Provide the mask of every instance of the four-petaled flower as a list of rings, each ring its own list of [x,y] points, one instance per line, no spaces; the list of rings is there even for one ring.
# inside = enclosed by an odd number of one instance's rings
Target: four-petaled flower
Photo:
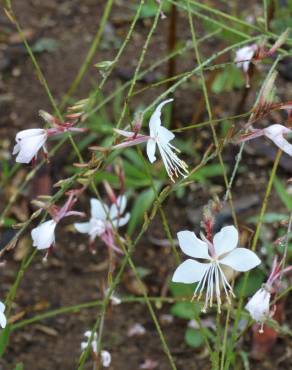
[[[6,317],[4,313],[5,309],[5,305],[0,301],[0,326],[4,329],[6,327],[7,321]]]
[[[114,250],[119,253],[122,251],[115,245],[114,240],[114,229],[124,226],[128,222],[130,217],[130,212],[123,215],[125,211],[127,203],[126,195],[124,195],[117,197],[116,201],[112,204],[110,208],[105,204],[97,199],[92,198],[90,202],[91,204],[91,217],[89,222],[81,223],[75,223],[74,225],[77,230],[81,233],[85,233],[89,235],[91,244],[97,237],[101,238],[106,245]]]
[[[174,182],[173,176],[178,177],[179,174],[185,177],[188,173],[188,166],[184,161],[180,160],[175,152],[180,152],[177,148],[169,143],[176,137],[173,133],[162,125],[161,118],[161,111],[163,106],[174,99],[169,99],[160,103],[155,110],[150,119],[149,124],[150,135],[148,136],[139,134],[138,132],[132,132],[116,129],[114,130],[121,135],[128,138],[120,144],[114,146],[114,148],[120,148],[132,146],[147,141],[147,154],[148,158],[151,163],[155,162],[156,158],[155,154],[157,146],[168,175]]]
[[[222,284],[228,302],[230,303],[230,296],[234,296],[233,290],[226,277],[222,268],[223,265],[230,267],[234,270],[242,272],[249,270],[262,263],[255,253],[245,248],[237,248],[239,238],[237,229],[233,226],[227,226],[222,228],[220,232],[214,235],[213,242],[208,240],[203,236],[201,240],[196,237],[195,233],[188,231],[182,231],[177,234],[180,247],[184,253],[191,257],[201,259],[207,260],[206,264],[192,259],[188,259],[178,266],[171,281],[188,284],[198,282],[197,286],[194,293],[194,298],[198,295],[199,300],[206,285],[207,288],[203,310],[205,312],[208,306],[212,307],[214,296],[216,297],[219,313],[221,304],[220,289]]]
[[[45,145],[48,135],[46,129],[35,128],[37,129],[29,129],[18,132],[15,139],[16,143],[13,150],[13,155],[17,155],[16,162],[21,163],[29,163],[36,157],[39,150],[43,148],[45,155],[47,152]]]

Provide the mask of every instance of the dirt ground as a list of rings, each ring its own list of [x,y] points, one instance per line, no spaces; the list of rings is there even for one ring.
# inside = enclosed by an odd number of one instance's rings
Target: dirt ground
[[[32,317],[37,313],[102,298],[102,288],[107,271],[106,250],[100,242],[96,242],[98,253],[93,256],[88,250],[86,240],[73,232],[68,225],[67,230],[57,231],[57,246],[45,265],[42,261],[42,255],[38,255],[23,279],[13,306],[13,315],[21,314],[21,319]],[[59,102],[69,87],[84,59],[100,22],[104,1],[90,0],[79,1],[37,0],[15,0],[13,4],[18,20],[28,35],[31,45],[45,38],[57,40],[59,46],[53,51],[43,51],[36,55],[54,97]],[[94,307],[44,320],[17,330],[12,334],[8,351],[0,362],[0,370],[13,370],[17,362],[23,362],[25,370],[76,370],[84,332],[92,326],[99,312],[99,307]],[[0,127],[1,145],[12,149],[15,133],[21,129],[33,127],[39,122],[38,111],[42,109],[51,111],[51,107],[44,89],[37,77],[30,59],[18,39],[16,31],[2,12],[0,18]],[[111,369],[122,370],[138,369],[145,359],[149,358],[158,362],[158,370],[170,369],[154,325],[146,306],[140,303],[128,303],[111,307],[106,317],[104,335],[104,348],[109,349],[112,355]],[[161,233],[161,219],[157,217],[135,251],[134,258],[136,265],[146,267],[151,271],[144,281],[151,296],[160,295],[175,265],[170,249],[154,245],[148,236],[166,238]],[[209,369],[209,360],[205,348],[195,350],[187,346],[183,340],[187,321],[175,318],[173,322],[166,323],[163,315],[169,314],[170,304],[155,308],[179,370]],[[246,156],[246,173],[238,179],[235,185],[235,196],[241,199],[243,195],[242,189],[247,189],[262,197],[267,178],[274,152],[268,151],[268,159],[261,157],[265,150],[264,143],[260,154],[251,145]],[[95,57],[93,62],[112,59],[120,42],[125,37],[132,14],[126,1],[120,1],[113,8],[102,49]],[[200,196],[189,194],[177,203],[171,198],[167,205],[167,213],[171,222],[171,231],[174,236],[179,229],[189,227],[198,228],[199,224],[192,220],[192,212],[205,204],[209,196],[208,189],[200,188]],[[117,80],[123,82],[133,73],[136,63],[136,52],[141,46],[152,22],[147,20],[140,20],[127,50],[105,90],[105,96],[113,89]],[[252,369],[289,369],[289,341],[280,337],[277,343],[261,363],[252,361]],[[14,251],[7,255],[5,268],[1,268],[1,297],[5,297],[19,267],[19,259]],[[145,62],[146,66],[165,52],[167,19],[160,22]],[[188,91],[176,93],[176,100],[180,102],[176,110],[176,121],[189,122],[193,114],[193,104],[187,104]],[[74,96],[83,99],[100,78],[95,68],[91,66]],[[50,185],[61,178],[60,169],[65,151],[60,151],[46,175],[45,186],[50,192]],[[120,296],[138,293],[131,271],[128,267],[117,292]],[[230,107],[230,101],[223,96],[220,101],[218,114],[234,114],[240,99],[240,95],[234,99],[234,106]],[[179,14],[178,33],[181,39],[190,38],[186,17]],[[291,177],[292,170],[287,157],[283,156],[278,174],[284,179]],[[127,332],[136,322],[146,327],[146,333],[139,337],[128,337]],[[224,152],[225,163],[232,163],[237,149],[232,147]],[[26,210],[34,192],[32,186],[19,201],[25,203]],[[185,70],[191,67],[192,59],[180,61],[178,69]],[[164,67],[147,78],[156,80],[167,71]],[[281,210],[280,202],[273,196],[269,209],[276,207]],[[212,185],[221,188],[221,196],[224,190],[222,179],[218,178]],[[249,333],[242,346],[248,351],[251,347]],[[243,224],[250,212],[243,212],[239,217]],[[145,101],[153,99],[152,91],[145,93]],[[214,48],[214,42],[210,41],[202,49]],[[0,207],[4,207],[6,199],[2,192]],[[195,93],[192,98],[195,102],[201,97]],[[88,362],[85,369],[92,369],[92,363]],[[252,215],[258,210],[259,205],[255,204]],[[81,198],[81,204],[86,208],[86,200]],[[286,316],[291,315],[291,308],[287,308]],[[291,82],[280,80],[286,84],[291,87]],[[207,117],[201,114],[201,120]],[[144,87],[143,81],[138,85]]]

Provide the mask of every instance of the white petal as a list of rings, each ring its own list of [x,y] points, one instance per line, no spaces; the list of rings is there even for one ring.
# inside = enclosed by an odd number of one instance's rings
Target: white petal
[[[12,154],[15,155],[20,151],[20,145],[17,143],[16,143],[13,149],[13,150]]]
[[[158,133],[158,129],[161,124],[161,110],[164,105],[172,101],[173,101],[173,99],[169,99],[160,103],[155,110],[151,117],[149,122],[150,136],[155,137],[156,137],[157,133]]]
[[[111,355],[108,351],[102,350],[101,353],[101,362],[104,367],[109,367],[111,363]]]
[[[109,215],[110,219],[114,219],[115,218],[119,215],[122,215],[124,212],[127,204],[127,200],[125,195],[124,195],[117,197],[117,202],[113,204],[112,205],[110,208]]]
[[[208,253],[208,248],[207,244],[198,238],[197,237],[194,232],[189,231],[185,230],[187,231],[182,231],[177,233],[177,235],[180,247],[185,254],[191,257],[198,258],[210,259],[210,257]]]
[[[54,232],[55,232],[56,223],[54,220],[50,220],[41,224],[37,227],[32,230],[31,232],[31,236],[33,240],[33,246],[34,246],[38,249],[46,249],[48,248],[55,243],[55,236]]]
[[[235,63],[237,63],[237,67],[240,68],[241,68],[246,72],[247,72],[249,68],[250,62],[254,55],[256,50],[256,46],[254,45],[249,45],[251,46],[246,46],[241,48],[236,52]]]
[[[177,267],[172,278],[173,283],[174,282],[185,283],[185,284],[194,283],[200,281],[204,275],[206,271],[210,268],[211,264],[207,263],[208,264],[201,263],[191,259],[187,259],[187,260]]]
[[[81,342],[81,351],[83,351],[87,348],[88,344],[88,342]]]
[[[238,233],[237,229],[233,226],[225,226],[227,227],[223,227],[219,233],[216,233],[213,239],[213,242],[215,250],[216,256],[219,256],[232,250],[238,245]]]
[[[228,265],[230,267],[237,271],[245,272],[257,266],[261,263],[261,261],[254,252],[245,248],[236,248],[223,258],[219,260],[220,264]]]
[[[18,154],[16,158],[16,162],[21,163],[29,163],[37,153],[41,147],[46,143],[47,137],[46,131],[41,129],[32,129],[30,130],[26,130],[22,131],[16,135],[17,144],[14,148],[14,152],[18,150]]]
[[[245,308],[250,314],[253,319],[258,322],[263,322],[268,318],[269,314],[269,308],[271,295],[266,289],[262,288],[257,291],[249,301],[245,307]]]
[[[156,150],[156,141],[152,139],[149,139],[147,142],[147,144],[146,149],[148,158],[151,163],[155,162],[156,160],[155,152]]]
[[[130,218],[130,213],[126,213],[125,216],[121,217],[122,218],[117,218],[111,222],[116,229],[123,226],[127,224]]]
[[[175,136],[171,131],[166,128],[162,126],[161,125],[158,129],[158,136],[160,141],[164,144],[166,144],[175,138]]]
[[[28,137],[43,135],[46,133],[46,130],[38,128],[34,128],[36,129],[29,129],[23,130],[17,133],[16,137],[16,141],[18,141]]]
[[[83,223],[74,223],[74,226],[78,232],[83,233],[89,233],[90,229],[90,224],[89,222],[85,222]]]
[[[0,301],[0,312],[2,312],[2,314],[5,310],[5,304],[4,303]]]
[[[0,326],[4,329],[6,327],[7,321],[6,317],[4,313],[0,312]]]
[[[292,132],[292,130],[291,130],[284,126],[279,124],[274,124],[264,129],[265,136],[269,138],[271,140],[283,151],[289,155],[292,156],[292,146],[283,136],[283,134],[288,134]]]
[[[91,217],[94,218],[104,220],[107,218],[108,210],[108,206],[104,203],[101,202],[97,199],[93,198],[90,200],[91,206]]]

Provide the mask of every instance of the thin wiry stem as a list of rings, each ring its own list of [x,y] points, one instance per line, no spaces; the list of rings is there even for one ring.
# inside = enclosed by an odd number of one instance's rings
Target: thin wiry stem
[[[213,138],[216,148],[220,147],[219,146],[216,130],[213,123],[213,116],[210,102],[209,98],[205,79],[204,74],[202,69],[200,69],[200,78],[202,83],[202,87],[209,119]],[[193,23],[190,6],[190,0],[188,0],[188,14],[190,27],[192,36],[196,59],[199,66],[201,66],[201,60],[200,53],[198,47],[196,33]],[[228,187],[228,182],[227,175],[222,155],[218,152],[218,158],[222,169],[224,181],[227,189]],[[235,226],[238,228],[237,218],[235,212],[233,204],[231,191],[228,191],[228,197],[229,201],[232,215]]]

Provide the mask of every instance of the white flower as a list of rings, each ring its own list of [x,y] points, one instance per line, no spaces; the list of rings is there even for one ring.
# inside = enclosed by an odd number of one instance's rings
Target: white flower
[[[104,350],[102,350],[101,353],[101,362],[103,367],[109,367],[111,363],[111,355],[108,351]]]
[[[120,305],[122,302],[121,298],[114,294],[114,293],[113,291],[110,297],[110,300],[113,306],[114,305]],[[105,291],[105,295],[108,295],[109,289],[108,287]]]
[[[269,316],[269,310],[271,294],[264,286],[256,292],[249,301],[245,307],[245,308],[250,314],[252,318],[256,321],[260,323],[263,323]]]
[[[118,197],[116,203],[112,204],[110,208],[105,204],[96,199],[92,198],[90,202],[91,202],[91,217],[89,222],[81,223],[75,223],[74,225],[78,232],[89,234],[91,241],[95,240],[96,236],[100,236],[104,234],[107,229],[111,229],[113,225],[113,227],[117,229],[125,225],[129,220],[131,214],[127,213],[123,216],[122,216],[126,208],[127,200],[124,195]]]
[[[163,101],[159,104],[150,118],[149,124],[150,136],[139,134],[137,130],[132,132],[118,129],[114,129],[115,132],[127,138],[125,141],[114,146],[115,149],[128,147],[142,143],[147,141],[147,154],[148,158],[151,163],[155,162],[156,158],[155,154],[157,145],[168,175],[174,182],[173,176],[178,177],[178,173],[185,177],[188,173],[187,165],[184,161],[180,160],[174,151],[181,152],[169,142],[174,139],[175,135],[166,128],[162,126],[161,117],[161,110],[163,106],[169,102],[173,101],[173,99]]]
[[[150,136],[147,142],[147,156],[152,164],[156,159],[155,153],[157,145],[165,167],[168,174],[173,182],[173,176],[178,177],[178,173],[185,177],[185,174],[188,174],[187,165],[186,163],[178,158],[174,151],[180,152],[177,148],[170,144],[170,141],[174,139],[175,135],[170,131],[166,128],[162,126],[161,117],[161,110],[164,105],[174,100],[170,99],[162,102],[158,105],[151,117],[149,122]]]
[[[0,301],[0,326],[4,329],[6,327],[7,321],[6,317],[4,313],[5,309],[5,305]]]
[[[195,233],[188,231],[182,231],[177,234],[180,247],[184,253],[193,258],[204,259],[209,262],[203,263],[192,259],[188,259],[178,266],[173,276],[172,281],[188,284],[198,282],[197,286],[194,293],[194,298],[199,292],[199,300],[206,285],[207,287],[205,301],[203,311],[206,311],[208,305],[211,307],[213,303],[213,297],[216,296],[218,307],[218,311],[220,312],[221,299],[220,294],[220,285],[222,284],[225,294],[230,304],[230,296],[234,296],[232,288],[226,278],[221,266],[226,265],[237,271],[247,271],[262,263],[255,253],[245,248],[236,248],[238,243],[239,238],[237,229],[233,226],[227,226],[222,228],[220,232],[215,235],[212,243],[206,239],[201,240],[196,237]]]
[[[234,60],[238,68],[242,68],[245,73],[247,73],[248,72],[251,61],[255,54],[257,50],[257,45],[253,44],[252,45],[246,46],[239,49],[236,52],[235,60]]]
[[[265,136],[274,142],[276,146],[277,146],[283,151],[289,155],[292,156],[292,144],[291,144],[285,139],[283,135],[291,134],[292,130],[282,125],[278,124],[274,124],[264,129],[263,130]]]
[[[109,367],[111,362],[111,355],[108,351],[104,350],[102,350],[100,354],[101,356],[101,363],[103,367]],[[86,331],[84,334],[85,337],[87,337],[87,340],[83,342],[81,342],[81,350],[84,351],[88,346],[89,340],[92,334],[92,332],[90,331]],[[94,333],[93,338],[93,339],[91,342],[92,351],[97,355],[98,342],[98,338],[97,333]]]
[[[21,131],[17,134],[15,139],[16,143],[13,150],[13,155],[18,154],[16,158],[16,162],[21,163],[30,163],[37,154],[39,150],[43,147],[44,151],[46,151],[44,146],[47,139],[47,130],[43,129],[37,129],[29,129]]]
[[[54,220],[50,220],[43,223],[42,223],[31,231],[31,236],[33,240],[33,246],[40,250],[43,249],[48,249],[49,247],[55,243],[55,228],[57,224]]]

